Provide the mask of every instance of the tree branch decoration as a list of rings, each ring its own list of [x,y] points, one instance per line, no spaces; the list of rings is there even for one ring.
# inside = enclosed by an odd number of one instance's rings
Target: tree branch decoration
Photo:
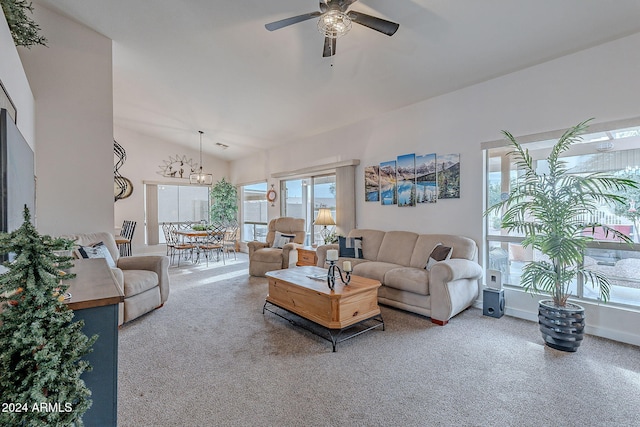
[[[14,41],[14,45],[30,48],[34,45],[41,45],[46,46],[47,39],[39,34],[41,28],[35,21],[28,16],[28,13],[33,14],[33,7],[32,3],[25,0],[0,0],[1,5],[7,21],[9,29]]]
[[[63,301],[68,287],[63,280],[75,276],[67,272],[73,265],[69,256],[55,254],[55,250],[69,250],[73,245],[73,241],[41,235],[31,223],[29,209],[24,206],[24,222],[21,227],[10,233],[0,233],[0,254],[13,254],[13,260],[3,263],[7,270],[0,275],[0,385],[0,394],[3,402],[15,404],[12,409],[0,411],[0,426],[82,426],[82,414],[91,406],[90,391],[81,377],[84,372],[92,368],[83,357],[91,351],[98,336],[87,337],[82,330],[84,321],[73,321],[74,313]],[[40,405],[57,410],[39,411]]]

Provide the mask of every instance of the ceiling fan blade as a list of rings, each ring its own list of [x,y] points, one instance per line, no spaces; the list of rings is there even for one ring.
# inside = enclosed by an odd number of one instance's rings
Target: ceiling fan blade
[[[336,38],[325,37],[324,43],[323,56],[324,57],[329,57],[335,55],[336,51]]]
[[[288,26],[311,19],[320,16],[321,12],[317,11],[313,12],[288,18],[270,23],[266,24],[265,27],[267,30],[272,31]]]
[[[372,16],[359,12],[353,11],[349,11],[347,14],[350,19],[354,22],[385,34],[391,36],[398,30],[399,24],[379,18]]]

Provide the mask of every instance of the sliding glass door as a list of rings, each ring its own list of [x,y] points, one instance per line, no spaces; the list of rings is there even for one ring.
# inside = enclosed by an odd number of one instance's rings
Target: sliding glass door
[[[241,207],[241,228],[242,232],[241,239],[244,241],[253,241],[251,240],[265,241],[267,232],[267,210],[268,208],[266,196],[267,190],[267,182],[245,185],[240,187]]]
[[[323,240],[320,234],[321,226],[314,226],[313,223],[318,213],[319,208],[325,207],[330,209],[335,221],[336,215],[336,174],[316,176],[281,181],[282,207],[283,216],[285,216],[305,219],[305,225],[307,232],[305,240],[305,245],[318,244],[322,244]]]
[[[164,222],[192,222],[209,221],[210,200],[209,196],[210,186],[155,184],[145,184],[147,213],[147,243],[151,245],[165,242],[164,236],[161,225]]]

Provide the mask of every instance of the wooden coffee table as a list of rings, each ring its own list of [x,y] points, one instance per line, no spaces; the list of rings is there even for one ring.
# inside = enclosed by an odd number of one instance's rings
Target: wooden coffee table
[[[269,281],[269,291],[262,312],[269,311],[317,335],[332,342],[334,353],[338,343],[354,337],[370,330],[380,327],[384,330],[384,323],[377,301],[377,291],[381,285],[379,281],[352,275],[349,285],[344,285],[337,277],[334,290],[329,289],[326,278],[327,270],[319,267],[305,266],[269,272],[265,275]],[[328,336],[318,332],[317,328],[309,328],[304,323],[298,322],[291,316],[285,315],[272,307],[274,306],[294,314],[324,328]],[[309,276],[322,276],[322,279],[314,279]]]

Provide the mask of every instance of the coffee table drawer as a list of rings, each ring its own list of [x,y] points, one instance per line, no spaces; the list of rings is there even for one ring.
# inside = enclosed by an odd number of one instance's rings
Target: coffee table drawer
[[[269,278],[269,293],[267,301],[330,329],[341,329],[380,314],[380,310],[377,301],[377,288],[355,293],[351,295],[339,295],[327,292],[322,292],[309,288],[302,287],[276,278]]]
[[[266,300],[283,308],[324,326],[331,322],[331,299],[325,297],[316,291],[291,284],[277,279],[269,278],[269,294]]]
[[[343,328],[372,317],[381,313],[377,301],[377,288],[376,290],[372,290],[348,297],[344,297],[340,299],[336,312],[337,316],[332,321],[340,325],[339,328]]]

